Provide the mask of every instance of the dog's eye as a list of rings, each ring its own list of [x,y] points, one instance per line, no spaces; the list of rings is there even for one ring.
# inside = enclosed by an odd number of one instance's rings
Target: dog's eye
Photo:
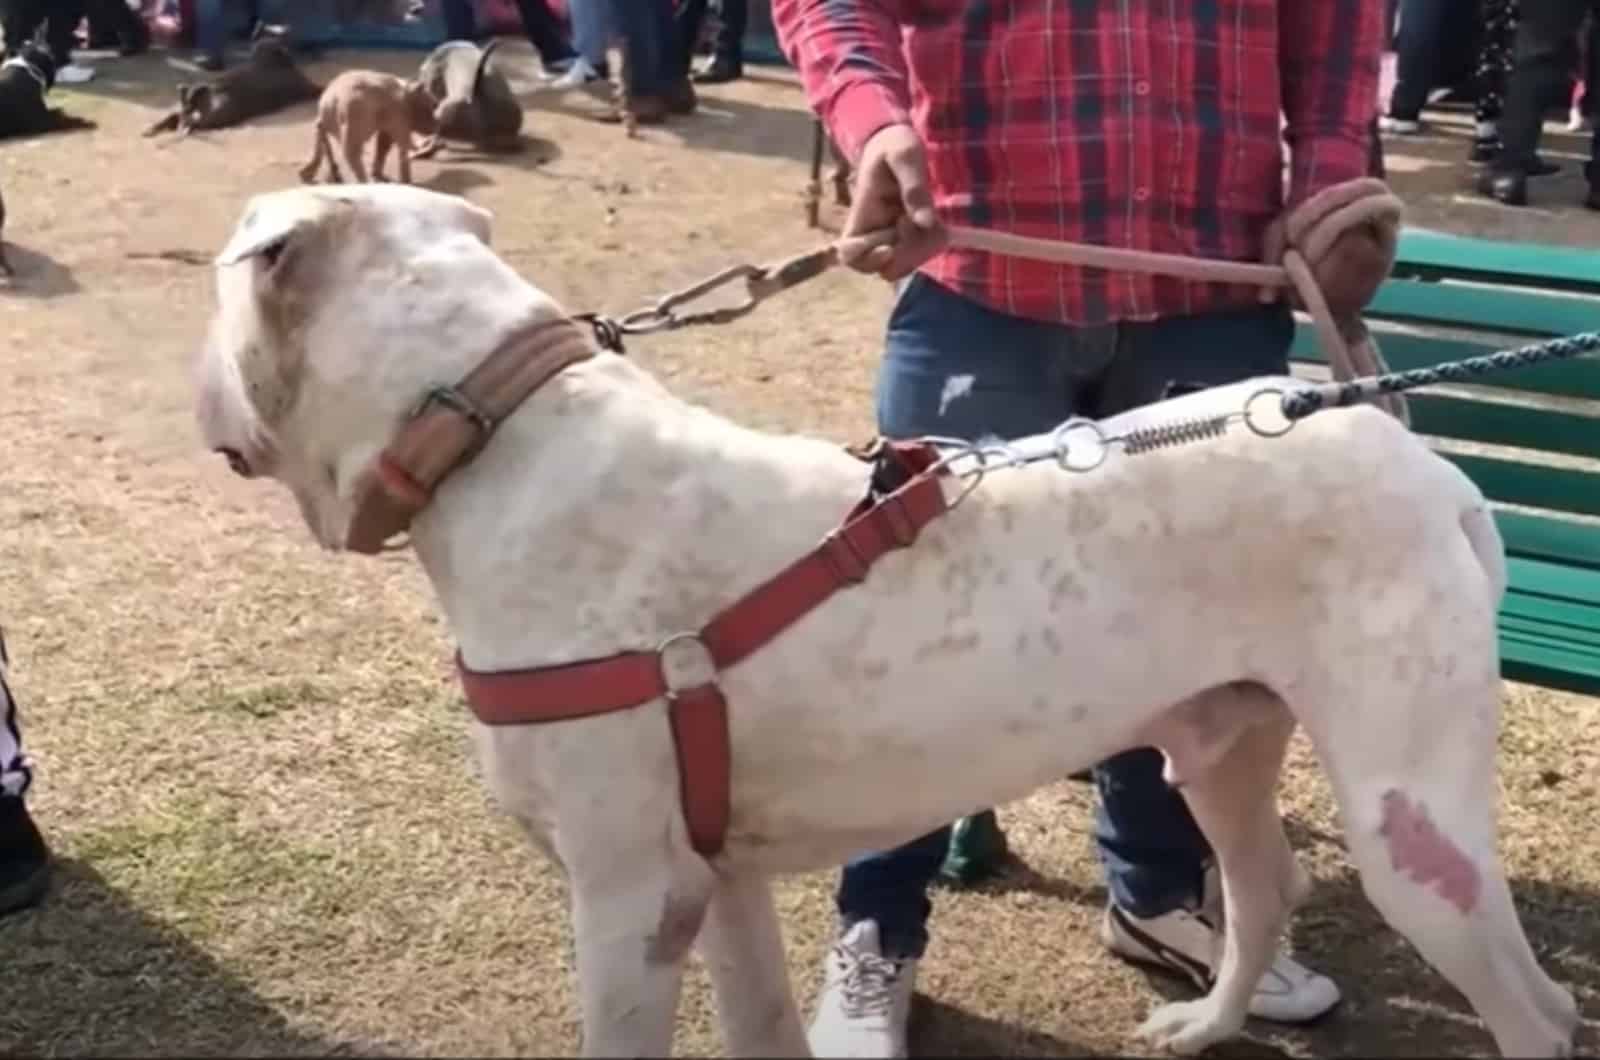
[[[287,238],[273,242],[261,250],[260,255],[270,269],[276,266],[288,242]]]
[[[242,477],[249,478],[253,477],[253,470],[243,456],[236,450],[224,447],[215,450],[225,458],[231,470],[236,474]]]

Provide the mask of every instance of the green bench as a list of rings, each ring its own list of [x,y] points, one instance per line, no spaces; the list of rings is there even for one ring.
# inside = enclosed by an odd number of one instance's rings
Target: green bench
[[[1600,694],[1600,473],[1571,465],[1573,458],[1600,461],[1600,358],[1586,357],[1484,376],[1474,387],[1432,388],[1409,393],[1412,426],[1467,472],[1493,503],[1508,555],[1509,587],[1499,620],[1502,675],[1508,679],[1564,691]],[[1600,252],[1488,241],[1408,229],[1402,238],[1395,270],[1365,315],[1394,371],[1422,367],[1600,328]],[[958,821],[941,875],[948,882],[973,883],[997,870],[1005,855],[1006,839],[991,812]],[[1308,319],[1300,317],[1291,356],[1297,374],[1314,375],[1311,365],[1326,366]],[[1493,453],[1450,451],[1457,443],[1497,447]]]
[[[1471,387],[1425,389],[1409,394],[1413,428],[1463,469],[1493,503],[1509,560],[1509,589],[1499,620],[1503,677],[1562,691],[1600,694],[1600,473],[1583,463],[1600,460],[1600,360],[1590,356],[1493,374]],[[1396,267],[1366,315],[1393,370],[1417,368],[1580,332],[1600,330],[1600,252],[1486,241],[1408,229],[1402,237]],[[1323,360],[1308,320],[1300,319],[1292,355],[1297,369]]]

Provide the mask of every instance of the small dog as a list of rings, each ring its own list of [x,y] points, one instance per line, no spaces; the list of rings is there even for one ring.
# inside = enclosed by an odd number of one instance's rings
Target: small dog
[[[146,137],[167,131],[176,131],[185,136],[196,130],[218,129],[239,124],[316,98],[324,91],[300,70],[283,40],[258,36],[246,64],[222,74],[209,82],[197,85],[181,83],[177,86],[179,104],[144,131]]]
[[[325,160],[336,183],[344,181],[329,142],[330,136],[338,138],[349,173],[359,183],[369,182],[362,155],[367,140],[377,137],[373,173],[377,180],[385,180],[384,171],[390,148],[397,148],[400,182],[411,184],[412,132],[417,131],[432,135],[437,129],[433,99],[421,82],[375,71],[357,70],[342,72],[330,82],[321,97],[314,129],[314,151],[311,160],[299,171],[302,183],[314,183]]]
[[[483,150],[514,150],[518,143],[524,115],[504,75],[490,66],[490,59],[499,43],[496,39],[481,49],[469,41],[449,41],[434,49],[421,64],[418,79],[438,103],[434,113],[438,128],[419,148],[416,157],[425,158],[436,152],[442,138],[468,142]]]
[[[35,135],[66,130],[95,128],[95,124],[46,105],[45,97],[55,83],[57,65],[49,50],[36,44],[28,44],[16,55],[0,64],[0,138]]]

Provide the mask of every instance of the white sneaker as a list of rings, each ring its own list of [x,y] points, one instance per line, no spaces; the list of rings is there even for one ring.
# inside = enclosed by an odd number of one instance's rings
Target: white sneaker
[[[914,986],[917,960],[889,960],[882,955],[877,922],[873,920],[858,921],[835,943],[826,960],[824,981],[807,1039],[815,1057],[898,1058],[907,1057],[906,1029]]]
[[[75,62],[70,62],[58,68],[56,75],[56,81],[61,84],[78,84],[90,81],[96,75],[93,67],[81,65]]]
[[[558,77],[551,81],[550,88],[560,90],[579,87],[600,79],[599,71],[580,56]]]
[[[1201,911],[1181,909],[1150,919],[1136,918],[1109,902],[1102,921],[1100,938],[1110,950],[1130,960],[1155,966],[1189,979],[1199,990],[1208,991],[1215,981],[1215,967],[1220,961],[1224,946],[1220,915],[1215,911],[1219,902],[1203,902]],[[1263,975],[1247,1008],[1251,1016],[1279,1023],[1297,1024],[1313,1021],[1330,1011],[1342,998],[1334,981],[1304,967],[1281,952]],[[1208,884],[1216,878],[1214,872],[1208,874]]]
[[[1384,114],[1379,119],[1379,127],[1381,132],[1397,135],[1414,135],[1422,132],[1422,124],[1420,120],[1395,118]]]

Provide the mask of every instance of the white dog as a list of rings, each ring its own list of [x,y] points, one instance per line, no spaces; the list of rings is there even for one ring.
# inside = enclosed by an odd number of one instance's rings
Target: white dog
[[[1009,801],[1118,751],[1156,745],[1219,857],[1227,935],[1217,986],[1203,999],[1159,1008],[1142,1030],[1184,1052],[1236,1035],[1284,921],[1308,888],[1275,812],[1275,783],[1293,726],[1303,724],[1327,770],[1365,890],[1383,916],[1470,1000],[1507,1056],[1567,1056],[1579,1019],[1572,996],[1541,971],[1519,925],[1497,853],[1495,756],[1500,694],[1495,621],[1504,581],[1501,541],[1474,485],[1386,414],[1363,408],[1316,414],[1275,440],[1239,428],[1195,445],[1110,458],[1086,474],[1045,463],[989,472],[974,493],[720,678],[731,721],[731,797],[725,844],[708,858],[691,838],[666,696],[629,709],[550,724],[473,726],[492,792],[569,875],[586,1055],[662,1056],[670,1049],[686,951],[697,940],[710,967],[730,1055],[805,1055],[767,877],[834,866],[862,849],[885,849],[962,815]],[[641,652],[693,630],[816,546],[863,496],[868,465],[825,440],[758,433],[676,399],[629,360],[585,351],[506,417],[484,448],[417,503],[410,537],[472,671],[512,670]],[[341,549],[386,448],[430,388],[455,383],[531,321],[562,328],[563,310],[490,251],[490,215],[460,199],[405,186],[296,189],[255,198],[218,262],[219,305],[200,368],[198,412],[206,442],[245,475],[270,475],[292,490],[320,543]],[[1239,408],[1260,382],[1194,394],[1105,422],[1105,430]]]

